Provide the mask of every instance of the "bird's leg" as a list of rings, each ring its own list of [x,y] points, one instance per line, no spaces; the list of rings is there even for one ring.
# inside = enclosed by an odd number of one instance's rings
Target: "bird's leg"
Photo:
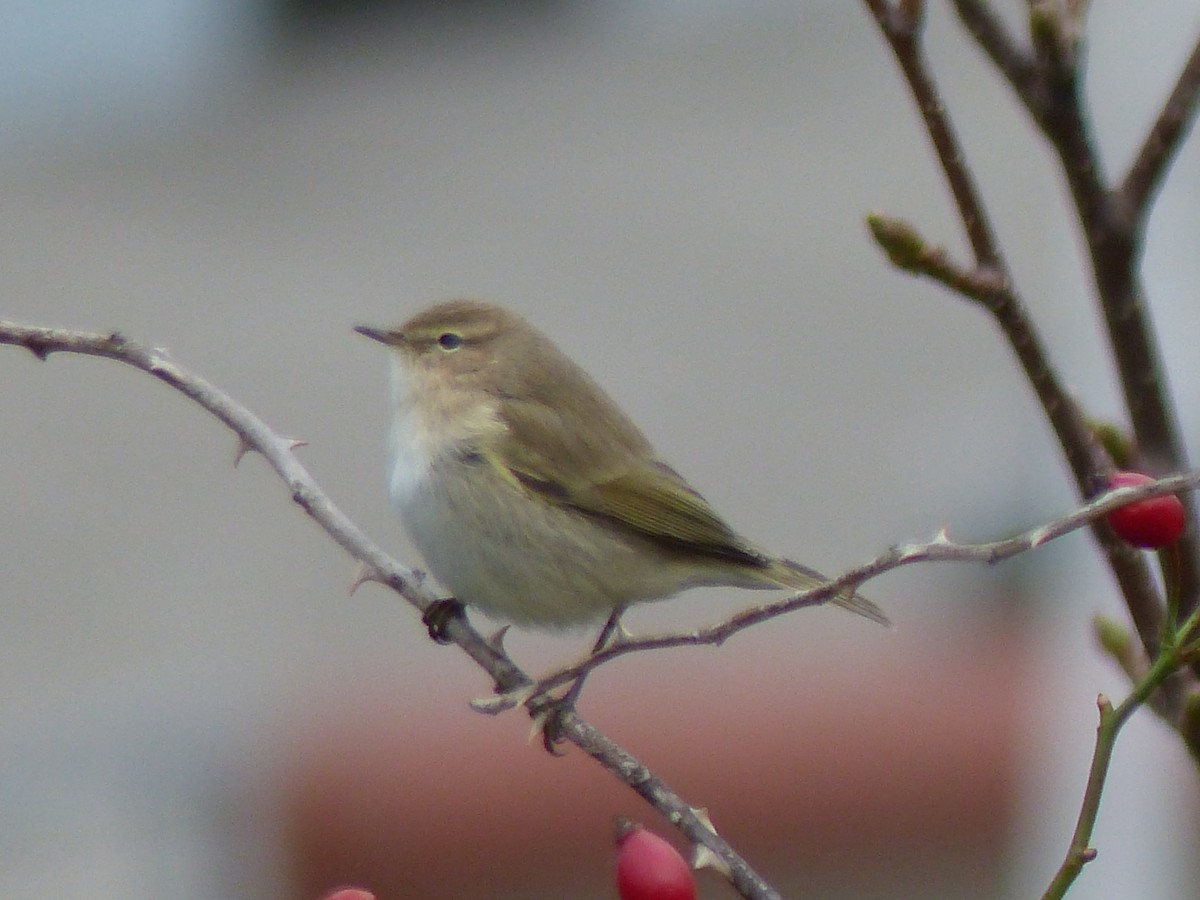
[[[559,716],[566,711],[573,710],[588,673],[584,672],[577,676],[567,691],[559,697],[549,701],[534,713],[536,720],[540,719],[539,727],[541,728],[544,748],[551,753],[556,753],[555,744],[562,740]],[[621,605],[614,609],[603,626],[592,648],[589,658],[595,655],[608,647],[620,629],[620,618],[627,607]]]
[[[593,646],[589,658],[607,648],[620,628],[620,618],[627,607],[621,605],[614,609],[603,626]],[[561,697],[560,703],[573,706],[581,692],[587,673],[585,672],[576,677],[569,691]]]
[[[615,608],[606,621],[592,649],[591,653],[592,657],[606,648],[620,627],[620,618],[626,609],[626,605],[620,605]]]

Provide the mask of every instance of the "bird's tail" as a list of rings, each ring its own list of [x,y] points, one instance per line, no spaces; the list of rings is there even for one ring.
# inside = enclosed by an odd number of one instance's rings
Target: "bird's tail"
[[[806,591],[828,584],[830,580],[816,571],[786,559],[774,559],[768,571],[771,579],[783,587],[798,591]],[[876,604],[849,589],[845,589],[836,595],[830,598],[829,602],[883,625],[891,625],[890,620]]]

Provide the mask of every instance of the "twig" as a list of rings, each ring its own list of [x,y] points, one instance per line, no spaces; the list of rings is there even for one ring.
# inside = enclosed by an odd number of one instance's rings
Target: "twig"
[[[975,257],[974,272],[957,278],[962,269],[951,266],[943,251],[928,253],[926,263],[940,262],[946,265],[908,268],[937,278],[952,289],[959,290],[967,278],[980,289],[964,293],[993,313],[1018,358],[1056,432],[1082,496],[1091,496],[1108,465],[1100,448],[1049,361],[1043,342],[1031,323],[999,247],[979,192],[934,82],[926,65],[921,45],[919,23],[910,20],[884,0],[865,0],[902,70],[928,130]],[[1000,34],[999,25],[984,17],[978,4],[964,4],[977,11],[977,25],[985,34]],[[911,243],[924,244],[912,227]]]
[[[894,264],[911,273],[929,277],[987,309],[996,319],[1023,368],[1058,438],[1081,497],[1090,497],[1103,481],[1102,472],[1110,466],[1089,427],[1052,367],[1042,341],[1006,275],[993,267],[967,269],[952,261],[945,249],[928,244],[911,224],[896,218],[873,213],[867,220],[874,236]],[[1162,625],[1163,605],[1146,561],[1100,522],[1094,530],[1100,548],[1116,578],[1148,657],[1156,656]]]
[[[1040,0],[1030,4],[1030,25],[1034,43],[1042,52],[1027,66],[1010,39],[983,0],[952,0],[965,27],[990,56],[1055,149],[1072,196],[1087,245],[1096,287],[1132,427],[1146,468],[1157,475],[1190,467],[1148,311],[1140,271],[1144,225],[1150,201],[1195,113],[1200,91],[1200,45],[1194,50],[1121,188],[1109,190],[1090,131],[1079,91],[1078,54],[1074,52],[1082,4],[1062,8]],[[1190,525],[1179,547],[1181,609],[1191,611],[1200,600],[1200,538],[1195,501],[1183,498]],[[1121,579],[1127,599],[1134,599]]]
[[[923,242],[910,225],[901,240],[913,264],[904,268],[933,278],[989,309],[1017,356],[1057,436],[1081,497],[1091,497],[1112,467],[1051,364],[1044,345],[1025,308],[994,240],[985,210],[923,57],[919,18],[884,0],[864,0],[893,51],[924,119],[976,256],[974,270],[955,266],[940,248],[919,252]],[[1061,26],[1051,5],[1031,3],[1031,15],[1042,51],[1039,65],[1017,48],[989,7],[978,0],[954,0],[961,19],[1010,80],[1015,90],[1059,149],[1083,221],[1097,223],[1088,238],[1096,267],[1105,265],[1104,260],[1126,260],[1115,266],[1130,280],[1129,254],[1105,254],[1098,248],[1118,232],[1111,226],[1097,165],[1077,102],[1073,44],[1078,9],[1070,13],[1070,27]],[[1097,268],[1097,281],[1110,287],[1104,306],[1139,445],[1150,449],[1151,471],[1160,474],[1188,468],[1159,372],[1156,350],[1139,297],[1117,289],[1120,272],[1104,274]],[[1115,576],[1148,657],[1157,656],[1164,604],[1146,561],[1101,524],[1095,530],[1099,546]],[[1182,605],[1187,610],[1200,587],[1200,545],[1193,525],[1185,533],[1180,549]],[[895,262],[895,252],[880,235],[879,221],[898,222],[874,215],[871,229]],[[1118,311],[1130,321],[1127,335],[1112,317]],[[1184,498],[1190,522],[1195,523],[1193,500]],[[1128,298],[1125,305],[1114,299],[1118,293]]]
[[[259,451],[285,483],[293,499],[345,552],[368,568],[371,578],[389,586],[423,613],[436,598],[421,586],[421,576],[391,559],[334,504],[292,452],[296,442],[280,436],[249,410],[219,388],[171,361],[164,352],[130,341],[118,333],[100,334],[27,326],[0,320],[0,344],[22,345],[44,361],[52,352],[67,352],[108,358],[147,372],[190,398],[228,426],[237,435],[241,447]],[[722,862],[721,867],[743,896],[757,900],[778,900],[778,896],[726,842],[693,813],[691,807],[631,755],[569,709],[561,714],[562,734],[643,797],[694,841],[703,845]],[[498,690],[510,692],[533,682],[496,644],[485,639],[461,616],[448,622],[444,633],[493,678]]]
[[[707,815],[684,802],[647,768],[591,725],[580,719],[574,711],[567,711],[560,716],[558,723],[562,734],[608,769],[615,759],[619,768],[619,776],[693,842],[707,849],[718,861],[713,867],[726,876],[742,896],[759,900],[780,900],[780,895],[740,858],[731,852],[727,843],[718,837],[715,830],[707,820]]]
[[[952,541],[943,529],[931,542],[895,546],[869,562],[849,570],[823,585],[781,600],[752,607],[716,624],[687,633],[670,633],[639,638],[623,638],[579,663],[548,675],[540,681],[529,702],[557,686],[571,681],[616,658],[635,652],[685,646],[719,645],[741,631],[799,609],[822,604],[848,588],[854,588],[887,572],[919,562],[954,562],[995,564],[1034,549],[1097,521],[1113,510],[1139,500],[1194,490],[1200,487],[1200,471],[1173,476],[1139,486],[1110,491],[1058,518],[1005,539],[983,543],[965,544]],[[488,703],[486,711],[496,712],[516,704]],[[1172,708],[1160,711],[1173,723],[1180,710]]]
[[[1044,101],[1038,93],[1039,85],[1036,69],[1030,55],[1025,49],[1018,46],[1002,22],[984,0],[952,0],[958,16],[966,29],[1013,86],[1019,97],[1036,120],[1040,117]]]
[[[1187,458],[1145,302],[1139,264],[1149,201],[1194,114],[1200,92],[1200,44],[1193,53],[1120,191],[1108,190],[1081,103],[1078,44],[1086,0],[1028,0],[1032,51],[1020,50],[985,0],[952,0],[963,24],[1003,74],[1058,153],[1087,242],[1097,290],[1137,444],[1151,473],[1188,469]],[[1094,531],[1117,579],[1148,656],[1156,661],[1117,712],[1101,697],[1101,723],[1084,803],[1069,852],[1045,897],[1060,898],[1094,853],[1088,846],[1116,735],[1131,711],[1146,700],[1177,729],[1194,755],[1200,745],[1200,700],[1185,683],[1178,659],[1160,669],[1165,654],[1158,636],[1168,613],[1143,559],[1135,559],[1108,528],[1098,523]],[[921,60],[918,17],[882,0],[865,0],[906,76],[937,151],[977,256],[973,273],[951,264],[944,252],[927,251],[913,228],[893,223],[871,223],[877,239],[898,265],[935,279],[968,298],[987,305],[986,283],[997,266],[1013,303],[995,306],[997,319],[1037,389],[1037,384],[1018,343],[1025,314],[998,255],[980,255],[976,219],[983,209],[964,205],[953,169],[967,166],[957,146],[946,148],[935,118],[946,117]],[[1200,604],[1200,542],[1194,498],[1183,497],[1189,525],[1163,572],[1185,617]],[[1104,461],[1090,473],[1078,465],[1087,458],[1083,446],[1073,447],[1082,419],[1070,403],[1065,430],[1055,421],[1055,407],[1064,396],[1038,390],[1039,399],[1054,425],[1083,497],[1089,496]],[[1126,642],[1102,625],[1098,630],[1106,647],[1131,674],[1138,666]],[[1024,321],[1025,336],[1037,337],[1032,325]],[[1046,360],[1043,373],[1056,382]],[[1200,673],[1194,654],[1187,661]]]
[[[1182,70],[1173,89],[1119,188],[1117,200],[1137,221],[1139,231],[1150,206],[1150,201],[1160,185],[1171,162],[1194,120],[1200,99],[1200,42],[1197,42]]]
[[[1061,900],[1080,873],[1084,865],[1094,859],[1098,853],[1090,845],[1115,743],[1121,729],[1131,716],[1178,668],[1181,662],[1173,652],[1163,652],[1151,667],[1143,679],[1136,683],[1130,695],[1115,709],[1104,694],[1098,696],[1099,721],[1095,747],[1079,816],[1065,857],[1043,897],[1043,900]]]
[[[979,268],[995,269],[1002,280],[1008,281],[1007,269],[973,177],[949,119],[945,114],[944,104],[930,75],[920,48],[923,4],[914,4],[915,10],[906,10],[903,5],[893,6],[885,0],[865,0],[890,45],[912,92],[953,196]]]

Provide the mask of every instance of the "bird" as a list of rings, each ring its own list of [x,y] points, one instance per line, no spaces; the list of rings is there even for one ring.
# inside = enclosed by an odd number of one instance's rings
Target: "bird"
[[[607,618],[610,627],[630,604],[671,597],[687,589],[704,586],[805,591],[828,583],[818,571],[768,553],[734,530],[677,471],[661,459],[646,436],[592,378],[524,317],[498,304],[458,298],[433,305],[393,329],[359,325],[355,331],[387,346],[390,358],[390,426],[388,434],[388,488],[391,501],[430,571],[461,603],[518,626],[563,631]],[[880,607],[848,588],[829,600],[874,622],[889,623]]]

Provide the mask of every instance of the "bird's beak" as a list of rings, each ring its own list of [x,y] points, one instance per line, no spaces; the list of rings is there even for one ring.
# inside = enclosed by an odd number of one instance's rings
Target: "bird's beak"
[[[354,331],[367,337],[385,344],[391,344],[395,343],[395,334],[392,330],[380,329],[364,325],[359,325],[354,327]]]

